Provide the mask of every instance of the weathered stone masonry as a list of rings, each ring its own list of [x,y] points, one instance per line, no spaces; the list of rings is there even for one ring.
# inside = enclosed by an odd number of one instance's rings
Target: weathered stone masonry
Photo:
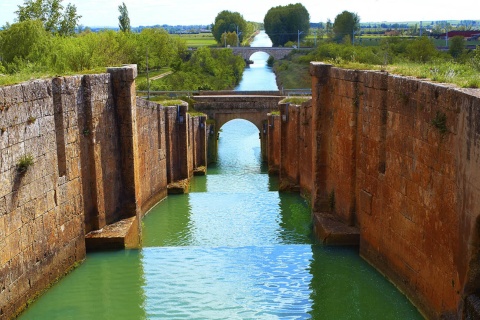
[[[311,63],[312,78],[312,172],[295,168],[292,164],[297,163],[301,167],[300,157],[281,155],[280,174],[300,185],[301,175],[313,176],[310,188],[314,218],[322,212],[329,211],[346,225],[358,226],[360,233],[360,254],[400,288],[428,318],[478,318],[475,309],[480,291],[480,145],[480,92],[379,72],[346,70],[319,63]],[[302,139],[306,125],[298,125],[300,110],[305,107],[292,106],[287,110],[281,107],[281,116],[271,116],[270,123],[286,115],[288,121],[293,120],[294,124],[282,124],[281,145],[282,154],[286,148],[299,150],[304,143]]]
[[[86,234],[102,234],[97,230],[108,230],[111,225],[127,226],[128,233],[118,239],[112,238],[109,246],[123,246],[139,241],[139,219],[157,202],[167,195],[167,171],[184,179],[191,177],[190,168],[203,165],[201,150],[206,150],[204,118],[188,116],[185,106],[179,109],[185,118],[184,139],[178,140],[174,146],[167,148],[167,140],[177,134],[166,125],[169,116],[178,119],[178,106],[167,107],[135,98],[136,65],[120,68],[111,68],[107,74],[66,77],[35,81],[0,88],[0,319],[8,319],[24,308],[27,302],[85,258],[86,246]],[[22,155],[32,155],[33,163],[24,174],[17,171],[17,165]],[[187,171],[176,172],[179,159],[187,159],[184,165]],[[87,242],[95,244],[96,238],[89,237]]]

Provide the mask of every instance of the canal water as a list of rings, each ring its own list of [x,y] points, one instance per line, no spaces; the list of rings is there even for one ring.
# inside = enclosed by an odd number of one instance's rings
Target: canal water
[[[360,258],[356,249],[348,247],[326,247],[316,243],[312,236],[308,204],[298,194],[278,192],[278,180],[267,174],[261,160],[258,128],[244,120],[234,120],[224,125],[220,134],[218,161],[216,165],[208,167],[208,176],[193,178],[190,194],[170,196],[152,209],[143,221],[143,245],[142,249],[88,254],[85,263],[55,285],[24,313],[20,319],[423,319],[402,294],[382,276]]]
[[[257,52],[250,57],[250,60],[254,62],[246,67],[241,81],[235,90],[240,91],[263,91],[278,90],[275,75],[270,67],[267,66],[267,60],[270,56],[264,52]],[[271,47],[272,43],[267,34],[262,30],[251,43],[251,47]]]

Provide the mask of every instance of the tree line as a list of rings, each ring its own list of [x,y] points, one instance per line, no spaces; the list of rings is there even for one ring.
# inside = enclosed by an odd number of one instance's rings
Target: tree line
[[[106,30],[94,33],[88,30],[78,33],[74,33],[80,18],[74,5],[69,4],[64,7],[61,0],[25,0],[23,5],[18,6],[16,22],[5,26],[0,31],[0,73],[13,77],[21,74],[19,81],[30,78],[33,74],[50,75],[92,72],[103,72],[105,67],[126,64],[136,64],[141,72],[147,70],[147,57],[149,70],[167,67],[176,72],[164,84],[165,88],[181,90],[196,90],[200,88],[225,89],[234,87],[240,81],[245,64],[242,58],[234,56],[231,51],[211,51],[210,47],[193,52],[189,51],[184,40],[169,35],[167,31],[161,28],[146,28],[138,33],[131,32],[129,15],[125,2],[118,6],[119,14],[118,18],[120,31]],[[4,77],[0,77],[1,83],[9,83]]]

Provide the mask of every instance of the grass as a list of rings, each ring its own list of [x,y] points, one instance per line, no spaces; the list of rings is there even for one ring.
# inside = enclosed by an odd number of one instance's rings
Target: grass
[[[0,74],[0,86],[15,85],[23,82],[36,80],[43,79],[47,79],[52,78],[58,76],[57,74],[53,73],[53,71],[40,71],[30,70],[26,69],[14,74],[10,74],[6,75],[4,74]],[[61,75],[63,76],[68,76],[82,74],[97,74],[106,72],[106,67],[101,67],[90,70],[85,70],[81,72],[67,72]]]
[[[202,33],[200,34],[190,34],[172,35],[172,37],[177,37],[185,41],[188,48],[189,47],[213,46],[215,46],[218,44],[211,33]]]
[[[279,86],[285,89],[294,89],[311,88],[311,77],[309,73],[309,65],[307,64],[298,63],[286,61],[277,61],[274,65],[274,71],[280,81],[277,81]]]
[[[311,100],[311,98],[309,97],[289,97],[284,99],[279,103],[289,103],[297,105],[300,105],[305,102]]]
[[[181,105],[185,103],[185,101],[178,99],[165,99],[165,97],[152,97],[151,96],[150,101],[155,101],[155,102],[164,106],[170,106]]]

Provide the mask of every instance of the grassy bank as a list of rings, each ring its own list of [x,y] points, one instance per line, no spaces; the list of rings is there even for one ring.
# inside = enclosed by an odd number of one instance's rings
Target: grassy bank
[[[277,77],[277,83],[285,89],[292,89],[310,87],[310,78],[308,74],[308,66],[311,61],[322,61],[342,68],[365,70],[380,70],[399,75],[411,76],[436,82],[449,83],[465,88],[480,88],[480,47],[473,51],[464,50],[455,56],[447,52],[440,52],[436,50],[433,42],[427,39],[420,39],[412,41],[406,41],[390,38],[390,42],[384,41],[378,46],[358,46],[330,43],[323,43],[316,48],[309,51],[294,51],[290,56],[283,60],[275,61],[273,67]]]

